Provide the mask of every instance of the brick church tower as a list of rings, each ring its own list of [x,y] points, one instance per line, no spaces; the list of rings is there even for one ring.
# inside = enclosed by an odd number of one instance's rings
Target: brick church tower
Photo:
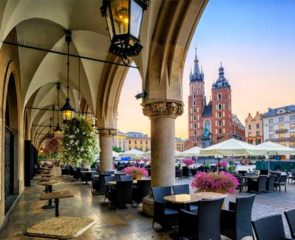
[[[244,127],[238,119],[232,112],[231,99],[231,87],[224,75],[224,68],[221,63],[219,70],[219,75],[217,80],[212,84],[211,93],[212,99],[207,104],[204,89],[204,75],[202,71],[200,71],[198,58],[195,53],[194,68],[190,75],[190,94],[188,98],[188,114],[189,118],[188,120],[189,140],[188,147],[198,146],[205,147],[229,139],[233,137],[242,140],[244,139]]]
[[[195,52],[194,68],[190,75],[190,85],[189,83],[190,90],[190,94],[188,98],[189,116],[189,147],[194,147],[192,146],[200,145],[201,138],[197,137],[203,134],[203,128],[202,124],[203,120],[202,117],[202,113],[206,104],[204,89],[204,74],[200,70],[199,65],[199,61],[197,57],[197,53]]]
[[[231,94],[231,87],[228,82],[224,76],[224,69],[221,63],[219,70],[219,77],[216,82],[212,86],[212,134],[212,142],[217,143],[223,141],[232,137],[232,131],[233,125],[232,127]]]

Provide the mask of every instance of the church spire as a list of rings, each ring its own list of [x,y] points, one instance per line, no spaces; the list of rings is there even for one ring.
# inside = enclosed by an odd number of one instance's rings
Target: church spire
[[[197,55],[197,49],[195,46],[195,51],[194,68],[192,74],[190,75],[190,79],[191,83],[193,81],[203,81],[204,79],[204,75],[202,71],[200,71],[199,62]]]

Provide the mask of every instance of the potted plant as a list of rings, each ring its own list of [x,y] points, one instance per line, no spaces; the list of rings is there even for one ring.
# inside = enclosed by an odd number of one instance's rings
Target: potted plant
[[[133,166],[128,167],[124,168],[124,173],[133,177],[134,180],[138,180],[142,178],[143,177],[147,177],[148,175],[148,171],[144,168],[137,167]]]
[[[225,172],[221,171],[223,172],[215,172],[209,173],[203,172],[196,174],[191,184],[193,188],[195,188],[196,192],[208,192],[229,193],[233,193],[238,185],[238,180],[230,173]]]

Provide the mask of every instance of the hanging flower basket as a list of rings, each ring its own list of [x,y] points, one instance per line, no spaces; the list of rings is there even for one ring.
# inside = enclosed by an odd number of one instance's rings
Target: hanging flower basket
[[[95,158],[98,151],[98,146],[97,135],[95,130],[92,126],[91,121],[81,116],[79,116],[72,119],[66,126],[64,130],[63,144],[62,146],[63,148],[60,154],[60,158],[64,163],[68,163],[74,166],[78,167],[90,165],[96,160]]]
[[[187,166],[193,165],[195,163],[192,159],[186,158],[188,159],[185,159],[182,161],[184,165],[185,164]]]
[[[191,184],[193,188],[195,188],[196,192],[208,192],[229,193],[233,193],[238,185],[238,180],[231,173],[223,172],[223,171],[218,173],[216,172],[212,173],[208,173],[204,172],[196,174]]]

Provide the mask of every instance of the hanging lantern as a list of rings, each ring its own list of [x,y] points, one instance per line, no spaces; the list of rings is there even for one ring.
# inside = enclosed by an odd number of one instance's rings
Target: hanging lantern
[[[103,0],[103,4],[100,10],[103,17],[105,17],[106,22],[110,36],[111,40],[111,45],[109,51],[125,60],[132,56],[136,56],[141,52],[142,46],[140,43],[140,35],[141,27],[142,23],[143,13],[147,8],[150,0]]]
[[[70,65],[69,58],[69,47],[71,40],[71,32],[68,30],[66,30],[65,33],[65,37],[67,44],[67,81],[67,95],[66,102],[62,108],[61,109],[62,114],[64,123],[69,123],[67,122],[71,121],[74,116],[75,110],[71,105],[70,103],[69,92],[69,69]]]

